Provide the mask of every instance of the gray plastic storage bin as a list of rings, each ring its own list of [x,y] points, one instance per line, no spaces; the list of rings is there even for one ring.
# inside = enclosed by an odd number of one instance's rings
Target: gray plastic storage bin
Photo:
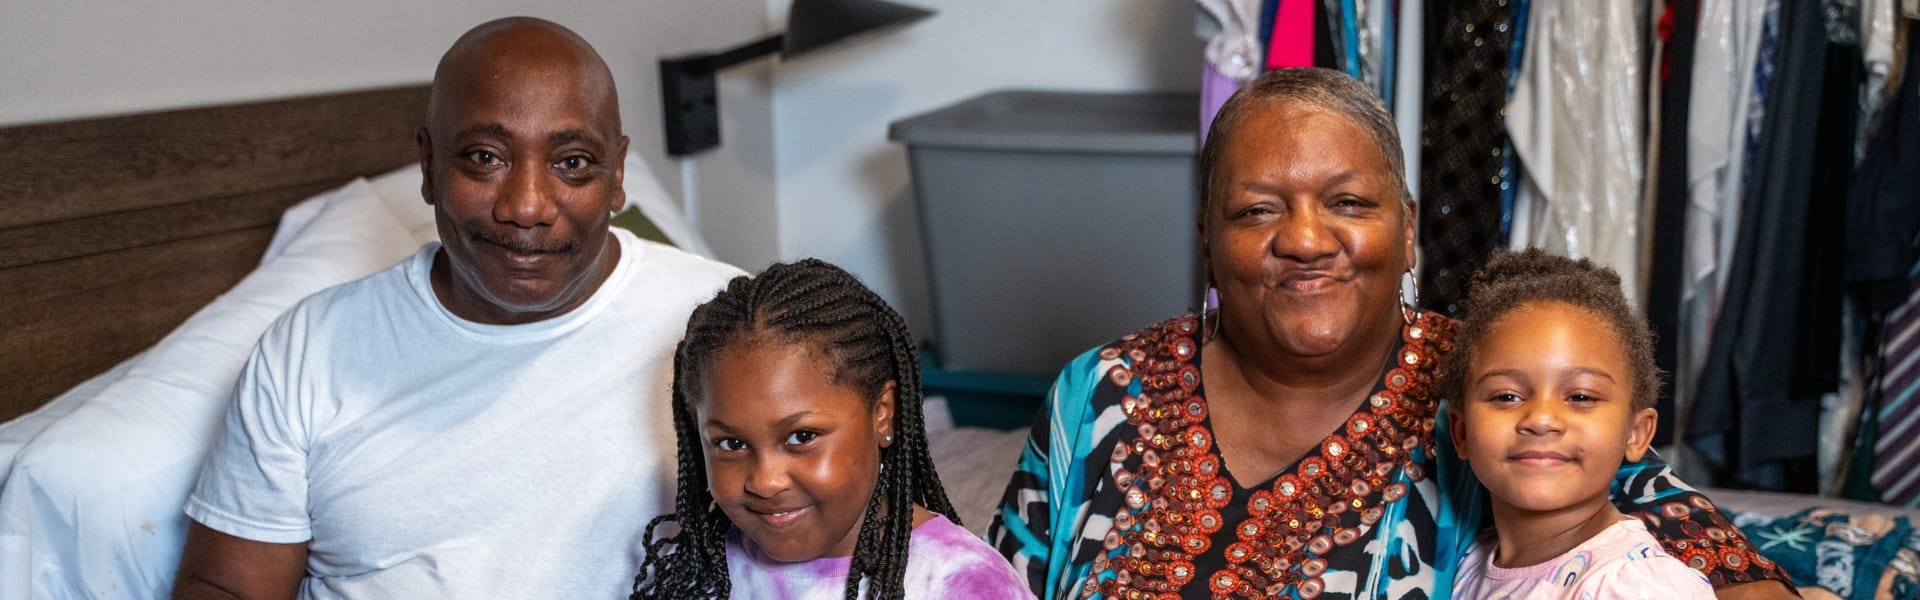
[[[908,148],[930,269],[936,329],[932,336],[944,370],[1052,375],[1077,353],[1197,306],[1200,283],[1195,223],[1194,157],[1197,145],[1198,101],[1194,94],[1118,94],[998,91],[891,124],[889,137]]]

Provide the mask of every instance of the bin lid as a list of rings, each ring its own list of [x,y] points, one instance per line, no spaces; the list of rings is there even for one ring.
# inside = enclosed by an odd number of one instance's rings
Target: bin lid
[[[1197,94],[1153,92],[1127,93],[1096,93],[1025,90],[1004,90],[987,93],[946,107],[893,122],[889,128],[889,139],[911,146],[1056,152],[1194,155],[1198,144],[1199,102]]]

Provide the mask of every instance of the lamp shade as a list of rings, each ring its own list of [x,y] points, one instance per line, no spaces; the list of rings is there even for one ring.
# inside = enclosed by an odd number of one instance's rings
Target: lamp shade
[[[790,8],[781,51],[782,58],[791,58],[823,48],[853,37],[911,23],[932,15],[933,11],[880,0],[795,0]]]

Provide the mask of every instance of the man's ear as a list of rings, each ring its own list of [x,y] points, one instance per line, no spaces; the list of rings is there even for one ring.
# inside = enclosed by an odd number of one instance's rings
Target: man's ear
[[[1636,411],[1629,423],[1627,444],[1625,456],[1626,462],[1637,462],[1643,457],[1649,447],[1658,424],[1658,412],[1653,408],[1647,408]]]
[[[622,135],[619,140],[617,155],[610,159],[614,161],[613,167],[615,190],[611,197],[612,204],[609,208],[609,213],[617,213],[625,208],[627,199],[624,187],[625,164],[627,156],[629,137]],[[690,219],[695,218],[689,214]]]
[[[874,427],[880,438],[880,447],[885,448],[890,447],[893,443],[896,401],[895,397],[896,381],[888,381],[876,401],[873,409]]]
[[[421,193],[425,202],[430,206],[434,204],[432,161],[432,142],[427,127],[423,126],[416,130],[416,142],[419,159],[419,167],[422,173]]]

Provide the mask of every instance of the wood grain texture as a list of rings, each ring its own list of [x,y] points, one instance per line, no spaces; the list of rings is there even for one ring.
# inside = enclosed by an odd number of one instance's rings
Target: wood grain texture
[[[272,224],[245,230],[151,245],[123,252],[103,254],[0,271],[0,313],[0,331],[6,331],[6,342],[0,345],[0,373],[10,373],[0,397],[0,419],[25,413],[86,379],[147,348],[252,270],[273,233]]]
[[[412,135],[424,121],[428,89],[415,87],[19,127],[0,131],[0,201],[8,208],[0,213],[0,229],[176,204],[186,201],[258,192],[263,190],[340,180],[340,174],[374,173],[417,159]]]
[[[256,267],[284,208],[357,177],[378,174],[416,161],[413,132],[424,121],[428,88],[409,87],[0,129],[0,215],[0,375],[0,422],[28,412],[82,381],[147,348]]]

